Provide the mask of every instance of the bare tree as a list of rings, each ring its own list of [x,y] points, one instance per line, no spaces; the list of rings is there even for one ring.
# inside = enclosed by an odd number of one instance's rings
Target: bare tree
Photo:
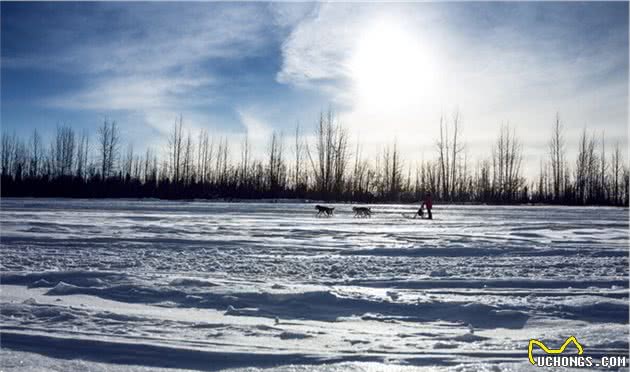
[[[630,171],[628,167],[628,165],[624,165],[622,171],[623,184],[622,201],[623,199],[622,204],[626,205],[627,207],[630,203]]]
[[[582,204],[584,204],[593,199],[596,183],[599,181],[597,175],[597,167],[598,163],[596,158],[595,149],[595,138],[587,135],[585,127],[580,139],[576,164],[575,184],[577,201]]]
[[[210,142],[207,130],[203,129],[200,131],[199,142],[197,149],[198,153],[198,168],[197,172],[199,179],[202,184],[212,181],[211,176],[211,170],[214,153],[214,139]]]
[[[123,160],[122,167],[122,172],[124,177],[129,178],[130,178],[133,172],[134,160],[134,151],[133,144],[129,142],[127,149],[127,151]]]
[[[344,188],[345,174],[348,163],[349,154],[348,151],[348,137],[347,130],[339,124],[335,127],[335,132],[334,161],[333,165],[334,167],[334,179],[333,183],[335,192],[338,197],[340,196]]]
[[[284,181],[285,167],[283,157],[283,138],[282,134],[278,134],[274,131],[271,137],[269,149],[268,179],[269,185],[269,189],[272,193],[272,195],[276,195],[279,190],[284,186]]]
[[[56,136],[54,140],[51,144],[51,155],[56,176],[64,176],[71,175],[73,168],[75,149],[76,142],[75,141],[75,134],[73,129],[66,125],[61,126],[57,126]]]
[[[565,146],[562,126],[560,120],[559,114],[557,114],[555,123],[552,134],[552,137],[549,144],[549,152],[551,160],[552,173],[553,177],[553,199],[557,201],[562,198],[564,190],[564,184],[563,186],[564,177],[563,172],[565,168]]]
[[[621,156],[621,151],[618,141],[615,145],[613,152],[611,156],[611,170],[612,188],[613,200],[614,204],[619,204],[620,200],[620,178],[623,166]]]
[[[228,160],[229,148],[229,144],[227,138],[223,139],[220,139],[217,150],[215,166],[215,174],[217,178],[216,182],[222,186],[226,185],[228,178],[229,158]]]
[[[169,161],[170,174],[173,182],[180,182],[182,163],[182,159],[184,148],[182,131],[183,127],[183,118],[181,114],[174,124],[173,129],[168,139]]]
[[[608,165],[606,161],[605,138],[605,134],[606,133],[602,132],[601,137],[601,145],[600,164],[599,175],[600,173],[599,188],[599,202],[603,202],[607,199],[608,195],[608,190],[607,173]]]
[[[558,115],[549,141],[540,162],[540,171],[535,179],[527,180],[522,176],[522,144],[509,124],[502,124],[492,148],[491,157],[476,162],[476,166],[469,169],[469,157],[463,144],[460,117],[457,112],[448,119],[441,118],[439,135],[434,160],[423,160],[405,164],[396,141],[372,156],[364,156],[360,141],[356,140],[356,151],[349,151],[349,134],[330,111],[320,115],[313,142],[305,142],[300,131],[300,125],[296,125],[291,159],[285,158],[283,136],[275,132],[271,135],[266,159],[252,159],[249,137],[241,142],[240,163],[230,161],[229,138],[214,139],[203,129],[194,141],[190,132],[184,135],[183,118],[178,117],[168,138],[168,150],[161,159],[150,147],[144,156],[135,155],[131,143],[119,161],[120,140],[116,123],[105,120],[99,130],[93,158],[89,159],[88,133],[84,132],[79,136],[68,126],[59,126],[50,141],[50,148],[45,150],[37,130],[25,141],[4,131],[0,143],[0,165],[2,169],[2,195],[21,195],[27,190],[41,190],[40,195],[85,195],[85,190],[76,190],[74,180],[64,178],[73,175],[83,180],[81,187],[92,187],[100,175],[117,187],[103,189],[108,196],[138,195],[180,197],[201,197],[212,195],[227,197],[242,195],[260,196],[299,195],[347,200],[411,200],[427,191],[434,192],[439,199],[513,202],[529,198],[541,202],[605,204],[627,205],[629,188],[627,160],[618,142],[608,154],[604,134],[588,134],[585,127],[580,141],[575,166],[570,167],[565,157],[566,148],[561,122]],[[192,186],[199,181],[200,187]]]
[[[248,182],[250,161],[251,161],[251,146],[249,142],[249,136],[247,133],[241,145],[241,163],[239,167],[240,171],[240,182],[242,185]]]
[[[300,131],[300,126],[298,122],[295,129],[294,150],[295,159],[294,168],[294,189],[297,190],[301,183],[301,174],[302,168],[301,170],[303,159],[302,160],[303,150],[303,142],[301,138]]]
[[[539,169],[539,174],[536,189],[537,193],[536,197],[539,202],[546,201],[548,194],[547,186],[548,178],[546,164],[541,158]]]
[[[133,172],[131,176],[131,179],[137,181],[135,182],[140,182],[142,178],[144,165],[143,164],[143,159],[141,155],[137,155],[134,157],[133,166]]]
[[[30,139],[29,144],[30,155],[29,168],[29,177],[35,177],[39,176],[41,164],[43,153],[42,145],[42,141],[37,129],[35,129]]]
[[[441,186],[441,192],[444,199],[452,200],[454,198],[458,180],[457,173],[460,168],[459,164],[460,158],[460,153],[465,149],[460,140],[460,127],[459,129],[460,118],[459,111],[457,110],[453,113],[452,128],[452,139],[449,135],[449,125],[442,115],[440,118],[440,131],[439,138],[437,142],[439,169],[440,169],[439,178]]]
[[[143,177],[145,183],[151,182],[155,182],[157,178],[157,164],[155,166],[155,170],[153,167],[153,160],[154,158],[152,152],[152,148],[148,147],[145,154],[143,165]],[[157,159],[155,159],[156,163],[157,163]]]
[[[214,159],[215,153],[214,149],[215,143],[214,137],[212,137],[209,143],[206,135],[204,142],[204,155],[205,159],[204,164],[204,171],[205,175],[204,178],[208,181],[212,181],[212,167],[211,165]]]
[[[362,147],[358,139],[356,149],[354,155],[354,163],[352,177],[352,189],[353,193],[360,195],[367,193],[370,187],[370,178],[368,174],[370,171],[369,164],[368,160],[362,158]]]
[[[12,168],[12,163],[14,158],[13,156],[17,140],[16,133],[9,134],[6,130],[2,132],[0,155],[1,159],[0,161],[2,169],[2,175],[5,176],[11,175]]]
[[[27,167],[28,161],[28,152],[27,147],[24,142],[20,139],[16,139],[14,152],[13,157],[13,166],[12,173],[16,181],[20,181],[24,174]]]
[[[460,151],[463,151],[463,146],[458,142],[459,138],[459,112],[460,111],[456,110],[453,116],[453,137],[452,142],[451,169],[451,187],[450,194],[452,199],[455,193],[457,180],[458,160]]]
[[[599,163],[596,152],[596,139],[594,133],[590,138],[588,147],[588,151],[587,176],[587,199],[589,202],[593,202],[597,200],[597,194],[599,190]]]
[[[496,141],[493,151],[493,188],[498,198],[504,201],[511,201],[515,199],[516,195],[523,183],[521,175],[522,151],[522,146],[516,135],[514,130],[510,128],[509,124],[501,125],[499,136]]]
[[[115,121],[108,122],[106,119],[98,131],[98,140],[101,171],[101,176],[105,179],[111,176],[115,170],[118,160],[118,155],[120,140],[117,125]]]
[[[185,185],[189,184],[192,180],[192,175],[193,163],[192,165],[193,157],[193,151],[194,153],[192,137],[190,132],[188,132],[185,143],[184,143],[182,163],[183,182]]]
[[[449,161],[448,157],[450,144],[448,134],[448,128],[449,127],[445,126],[443,115],[440,118],[440,137],[437,144],[439,155],[440,178],[442,187],[442,198],[448,198],[448,192],[450,188],[449,181],[449,176],[450,172],[448,171]]]
[[[317,186],[317,191],[325,197],[328,197],[333,190],[339,194],[342,190],[348,157],[348,148],[347,133],[345,129],[336,121],[333,113],[330,110],[327,115],[320,114],[320,118],[316,132],[315,155],[315,159],[310,150],[309,146],[306,147],[307,153],[312,169]]]
[[[398,200],[401,187],[401,177],[402,167],[400,163],[400,156],[397,148],[397,144],[395,141],[392,148],[386,146],[383,152],[382,160],[383,160],[381,183],[381,189],[380,193],[382,197],[391,200]]]
[[[76,158],[77,158],[76,163],[76,176],[79,178],[83,178],[87,171],[88,163],[89,143],[89,139],[88,134],[84,129],[78,142]]]
[[[330,180],[329,174],[330,172],[328,159],[330,158],[329,154],[332,150],[329,148],[331,133],[331,127],[326,122],[323,113],[320,113],[320,116],[316,133],[316,140],[315,147],[316,157],[314,161],[309,146],[307,146],[307,152],[317,184],[318,191],[321,193],[328,193],[329,189]]]
[[[488,159],[484,159],[478,163],[478,171],[476,179],[476,186],[478,197],[481,201],[489,201],[491,197],[492,193],[492,182],[490,161]]]

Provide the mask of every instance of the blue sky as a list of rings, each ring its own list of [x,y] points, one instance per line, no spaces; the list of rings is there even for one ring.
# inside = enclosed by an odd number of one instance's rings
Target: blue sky
[[[114,119],[136,148],[165,145],[165,134],[180,113],[189,129],[209,128],[211,134],[241,139],[246,133],[262,153],[272,129],[290,133],[297,122],[310,134],[320,111],[332,107],[355,138],[377,153],[380,147],[395,140],[411,158],[432,156],[440,116],[459,110],[470,159],[485,157],[501,123],[510,122],[524,140],[527,166],[535,172],[557,111],[563,119],[569,144],[574,143],[585,125],[598,133],[604,130],[611,140],[627,145],[628,91],[628,3],[418,3],[414,4],[326,3],[2,3],[2,87],[2,126],[26,137],[35,127],[48,136],[60,122],[94,133],[104,118]]]

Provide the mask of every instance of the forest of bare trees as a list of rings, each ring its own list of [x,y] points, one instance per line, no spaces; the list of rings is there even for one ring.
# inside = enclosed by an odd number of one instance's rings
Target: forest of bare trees
[[[628,162],[619,143],[608,149],[605,134],[582,131],[574,160],[568,157],[563,124],[559,115],[551,121],[546,151],[541,156],[537,179],[526,179],[523,167],[523,144],[514,127],[507,122],[501,126],[490,151],[472,164],[468,158],[460,113],[441,117],[432,160],[403,159],[396,141],[384,147],[378,155],[365,155],[360,140],[352,144],[349,133],[333,112],[321,113],[313,132],[307,133],[298,125],[290,136],[275,131],[269,136],[266,157],[253,157],[250,139],[246,136],[232,153],[228,138],[210,136],[205,128],[195,134],[186,129],[182,115],[176,119],[163,149],[148,148],[144,154],[136,153],[132,143],[123,144],[121,131],[115,121],[105,120],[98,128],[92,148],[89,133],[77,133],[70,125],[59,125],[51,141],[46,145],[37,129],[26,140],[4,130],[0,144],[1,196],[68,197],[149,197],[175,199],[208,198],[238,199],[253,198],[290,198],[369,202],[415,202],[427,192],[432,192],[436,201],[448,202],[509,203],[540,203],[578,205],[628,205],[629,179]]]

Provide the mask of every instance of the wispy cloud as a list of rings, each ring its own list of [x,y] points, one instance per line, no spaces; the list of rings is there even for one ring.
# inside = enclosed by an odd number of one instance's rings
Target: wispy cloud
[[[577,139],[579,129],[588,124],[592,127],[608,127],[607,133],[626,139],[628,46],[627,31],[627,15],[614,27],[607,23],[616,10],[603,6],[586,7],[580,4],[343,4],[326,3],[298,24],[283,45],[283,66],[277,77],[282,83],[330,92],[331,96],[342,108],[342,120],[361,133],[362,140],[383,143],[383,135],[395,138],[408,151],[417,153],[434,145],[439,116],[459,107],[472,152],[481,154],[488,145],[488,135],[493,134],[501,123],[508,121],[514,124],[527,145],[537,146],[552,123],[556,112],[560,112],[569,131],[567,137],[570,142]],[[408,44],[423,51],[430,63],[426,86],[415,86],[413,76],[408,77],[411,87],[405,95],[398,94],[399,104],[389,106],[381,99],[367,104],[362,98],[364,91],[351,88],[359,77],[348,67],[357,51],[357,41],[366,33],[378,34],[388,33],[387,27],[400,27],[414,40]],[[396,78],[400,61],[393,61],[390,72],[385,68],[377,70],[384,74],[382,87],[393,88],[386,79]],[[388,53],[387,43],[372,55],[380,59],[378,52]],[[383,98],[400,92],[380,92]]]
[[[189,4],[185,6],[176,4],[97,4],[85,9],[72,9],[71,13],[89,12],[94,24],[86,25],[78,14],[71,14],[65,27],[51,27],[50,32],[58,34],[46,40],[55,47],[39,45],[36,53],[11,55],[4,68],[52,70],[75,75],[82,87],[44,98],[43,102],[46,106],[65,109],[106,111],[110,113],[134,111],[136,117],[153,118],[155,112],[176,114],[182,112],[199,115],[222,94],[222,85],[232,78],[219,72],[226,64],[257,55],[269,45],[269,36],[265,31],[267,19],[259,16],[265,8],[255,4],[245,4],[237,7],[224,4]],[[150,121],[146,123],[162,132],[164,125]],[[97,30],[111,33],[109,37],[100,37]]]
[[[38,17],[32,22],[38,22],[45,35],[38,35],[33,46],[36,50],[28,50],[9,57],[9,67],[39,67],[45,69],[71,69],[78,73],[143,73],[160,72],[170,69],[193,71],[198,68],[197,63],[216,58],[233,58],[257,53],[266,46],[266,17],[261,17],[261,10],[266,9],[253,3],[240,6],[231,6],[227,4],[209,4],[107,3],[58,6],[64,18],[43,19]],[[19,32],[26,33],[31,25],[22,25]]]
[[[243,109],[239,111],[239,117],[246,129],[247,140],[252,149],[252,156],[255,158],[261,159],[265,153],[267,148],[267,144],[274,129],[258,115],[256,113]]]
[[[130,75],[113,78],[103,78],[90,83],[88,88],[57,97],[53,97],[47,100],[48,104],[62,108],[97,110],[159,110],[170,109],[175,110],[181,106],[190,107],[192,102],[196,101],[193,94],[191,98],[191,92],[201,87],[210,86],[213,80],[209,77],[197,78],[189,78],[165,75],[155,77]]]
[[[352,14],[353,6],[338,4],[321,4],[298,23],[294,27],[282,46],[282,66],[276,77],[279,82],[307,88],[323,89],[332,94],[342,94],[343,85],[347,83],[348,74],[346,70],[345,63],[350,56],[351,46],[356,36],[358,16]]]
[[[471,156],[484,156],[499,124],[510,121],[529,147],[540,149],[542,134],[547,133],[557,111],[564,118],[568,141],[575,141],[584,124],[627,142],[628,3],[184,3],[101,3],[25,4],[2,3],[2,80],[12,80],[11,92],[3,85],[3,98],[23,88],[31,106],[42,105],[56,113],[97,113],[149,128],[156,133],[166,133],[179,113],[192,130],[211,127],[217,135],[241,137],[247,133],[263,152],[271,130],[285,129],[300,121],[304,128],[316,120],[317,110],[333,106],[344,124],[366,144],[366,152],[396,139],[402,151],[417,155],[433,151],[439,117],[459,108]],[[31,71],[52,82],[29,81]],[[31,99],[30,87],[44,87]]]

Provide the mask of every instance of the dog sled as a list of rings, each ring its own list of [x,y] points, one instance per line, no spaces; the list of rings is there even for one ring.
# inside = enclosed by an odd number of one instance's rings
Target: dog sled
[[[355,218],[371,218],[373,213],[370,207],[361,207],[353,206],[352,209]],[[314,205],[317,212],[316,217],[333,217],[334,215],[335,207],[332,207],[320,205]],[[419,219],[417,220],[431,219],[429,213],[429,216],[426,215],[424,210],[421,210],[419,215],[416,211],[416,213],[402,213],[402,217],[408,219]]]

